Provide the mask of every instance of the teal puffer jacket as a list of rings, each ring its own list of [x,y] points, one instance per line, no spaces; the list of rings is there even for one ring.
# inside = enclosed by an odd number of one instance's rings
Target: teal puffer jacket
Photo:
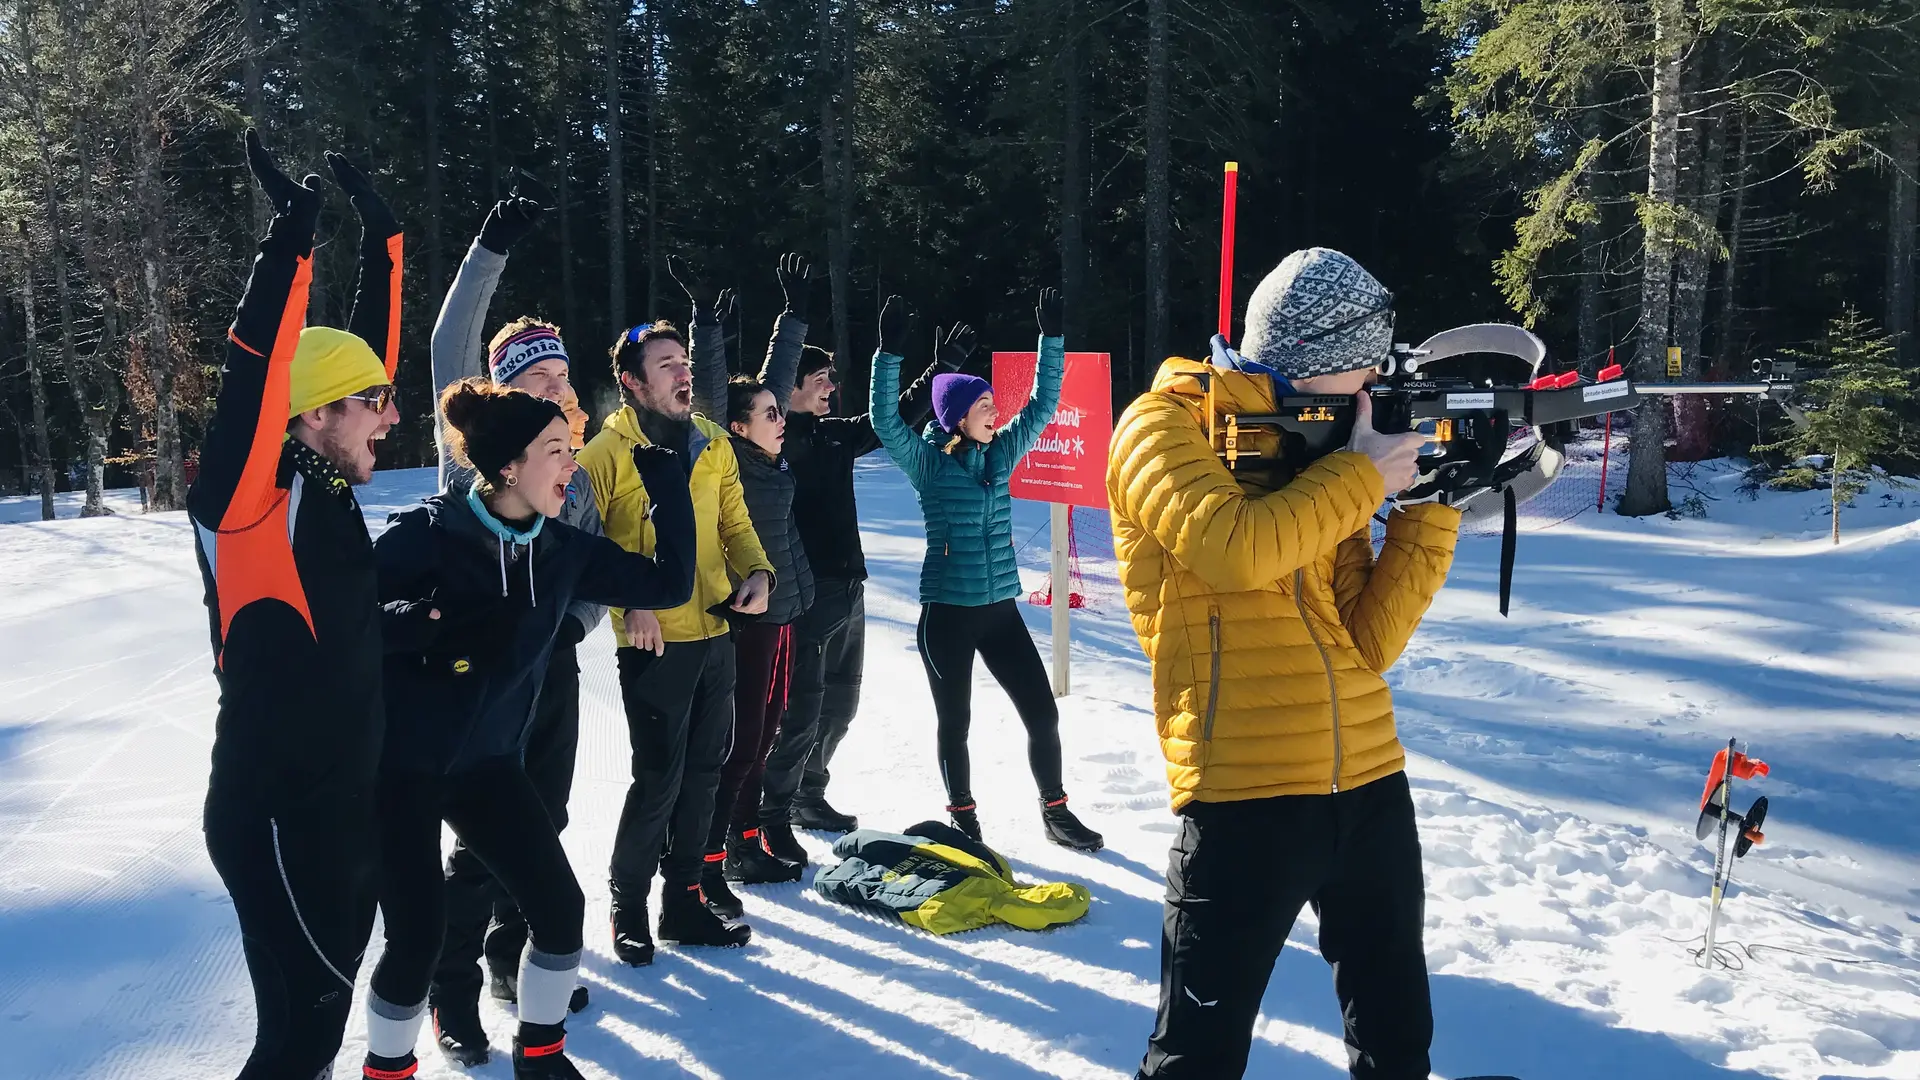
[[[1041,337],[1038,367],[1031,397],[1015,419],[985,445],[969,441],[949,455],[941,450],[952,437],[933,422],[917,437],[894,410],[882,409],[873,412],[874,432],[915,488],[924,515],[928,545],[920,580],[920,602],[965,606],[983,606],[1019,596],[1020,588],[1011,523],[1010,475],[1053,417],[1060,396],[1065,352],[1062,337]],[[898,399],[900,356],[878,351],[873,360],[870,401],[892,401]]]

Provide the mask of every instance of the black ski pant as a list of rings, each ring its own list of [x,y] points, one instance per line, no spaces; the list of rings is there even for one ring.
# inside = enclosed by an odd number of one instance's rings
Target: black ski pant
[[[664,656],[628,647],[617,650],[620,683],[632,748],[632,776],[613,846],[609,879],[624,895],[646,897],[657,869],[670,889],[698,885],[722,766],[729,753],[734,723],[735,650],[730,636],[720,636],[702,641],[666,643]]]
[[[295,810],[266,808],[257,798],[210,790],[203,819],[209,856],[233,900],[256,1004],[257,1024],[255,1045],[239,1076],[243,1080],[301,1080],[330,1076],[353,1000],[354,982],[372,927],[376,899],[374,879],[376,845],[371,791],[362,798]]]
[[[918,627],[918,647],[930,684],[938,721],[938,755],[950,807],[973,806],[967,739],[970,725],[973,662],[976,652],[1013,703],[1028,733],[1028,754],[1031,771],[1044,800],[1064,798],[1057,708],[1048,675],[1013,599],[977,607],[931,603],[923,605]]]
[[[545,956],[577,959],[583,945],[584,896],[538,793],[518,758],[496,758],[449,776],[392,772],[383,774],[379,786],[380,863],[383,877],[379,896],[387,944],[371,979],[372,992],[385,1002],[406,1008],[426,999],[446,930],[445,882],[441,862],[441,822],[445,821],[507,891],[527,920],[532,948]]]
[[[434,1003],[476,1003],[483,982],[479,962],[483,954],[489,971],[515,977],[527,938],[527,924],[517,905],[481,860],[465,843],[457,840],[445,868],[446,933],[430,996]],[[576,646],[556,644],[540,691],[524,757],[525,771],[557,834],[568,825],[567,807],[575,769],[579,732],[579,675]]]
[[[823,801],[830,778],[829,765],[857,712],[863,676],[864,644],[864,581],[824,578],[816,582],[815,601],[795,624],[794,663],[789,706],[768,761],[762,783],[760,821],[786,821],[793,804]]]
[[[1302,906],[1310,903],[1318,916],[1320,951],[1332,968],[1354,1080],[1424,1080],[1429,1075],[1432,1016],[1423,946],[1424,882],[1413,804],[1404,772],[1331,796],[1284,796],[1235,802],[1191,803],[1181,810],[1182,826],[1170,853],[1161,955],[1161,987],[1157,1020],[1138,1078],[1229,1080],[1245,1073],[1254,1022],[1272,970]]]
[[[734,695],[734,729],[732,745],[721,772],[707,840],[708,862],[723,854],[729,829],[739,832],[757,828],[763,772],[767,756],[779,730],[788,702],[793,653],[793,626],[750,623],[733,632],[736,660],[736,683]]]

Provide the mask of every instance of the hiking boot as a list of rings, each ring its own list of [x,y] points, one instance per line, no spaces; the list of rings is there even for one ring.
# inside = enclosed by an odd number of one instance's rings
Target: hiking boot
[[[516,1080],[585,1080],[582,1075],[566,1056],[564,1025],[541,1025],[522,1023],[513,1043],[513,1075]]]
[[[751,938],[751,929],[747,924],[725,922],[706,905],[700,885],[682,888],[669,887],[664,895],[658,925],[659,940],[665,944],[725,947],[743,947]]]
[[[766,845],[763,832],[756,828],[742,831],[729,839],[724,864],[724,876],[727,880],[747,884],[785,883],[799,880],[803,872],[802,866],[785,861],[773,855]]]
[[[701,890],[708,908],[720,918],[730,920],[740,918],[744,912],[744,904],[732,891],[722,870],[727,861],[727,854],[723,851],[707,856],[702,870]]]
[[[766,850],[776,858],[804,869],[809,863],[809,856],[794,834],[792,825],[787,822],[776,822],[760,826]]]
[[[951,806],[947,807],[951,823],[954,827],[976,842],[983,842],[981,827],[978,818],[976,804],[970,802],[962,806]]]
[[[611,909],[611,928],[613,947],[617,959],[631,966],[647,966],[653,962],[655,947],[648,925],[648,916],[645,889],[626,889],[617,883],[610,883]]]
[[[1043,811],[1043,824],[1047,838],[1052,842],[1071,849],[1089,852],[1098,851],[1104,846],[1104,837],[1084,824],[1068,809],[1066,796],[1055,800],[1042,799]]]
[[[789,821],[794,827],[833,833],[845,833],[858,829],[858,820],[855,816],[842,813],[834,809],[822,798],[806,800],[796,800],[789,813]]]
[[[366,1057],[363,1067],[363,1079],[368,1080],[407,1080],[415,1075],[418,1068],[417,1058],[411,1053],[401,1057],[384,1057],[370,1053]]]
[[[431,1015],[435,1038],[442,1052],[456,1064],[469,1068],[484,1064],[489,1060],[491,1049],[488,1037],[480,1020],[477,1002],[463,1003],[438,1003],[433,1006]]]

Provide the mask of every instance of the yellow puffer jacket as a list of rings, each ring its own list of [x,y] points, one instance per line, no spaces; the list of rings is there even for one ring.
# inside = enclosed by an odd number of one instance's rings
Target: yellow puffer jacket
[[[695,516],[697,565],[693,595],[684,606],[657,612],[664,638],[670,642],[698,641],[719,636],[728,631],[727,623],[707,610],[731,596],[736,581],[758,570],[774,573],[752,524],[741,487],[737,461],[729,438],[723,429],[696,414],[692,443],[696,462],[689,481]],[[627,550],[652,555],[656,538],[649,517],[650,501],[631,458],[633,446],[648,442],[630,405],[613,414],[576,457],[590,480],[603,520],[605,535]],[[629,645],[624,632],[624,610],[615,608],[610,613],[618,645]]]
[[[1208,443],[1204,374],[1214,382],[1214,409],[1219,415],[1274,412],[1272,380],[1174,357],[1163,365],[1152,389],[1130,405],[1116,426],[1107,479],[1121,581],[1135,628],[1151,661],[1157,727],[1176,810],[1191,801],[1228,801],[1347,790],[1402,770],[1404,762],[1383,673],[1397,660],[1448,573],[1458,533],[1459,511],[1430,503],[1394,512],[1377,562],[1369,538],[1369,520],[1384,499],[1382,477],[1365,456],[1347,451],[1328,455],[1275,491],[1252,469],[1230,472]],[[1241,446],[1255,453],[1274,454],[1275,434],[1241,429]]]

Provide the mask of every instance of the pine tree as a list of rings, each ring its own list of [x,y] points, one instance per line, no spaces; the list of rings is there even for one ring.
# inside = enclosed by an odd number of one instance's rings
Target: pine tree
[[[1789,453],[1798,457],[1827,455],[1830,478],[1833,543],[1839,544],[1841,511],[1881,475],[1873,466],[1910,447],[1911,436],[1894,406],[1915,398],[1913,373],[1897,363],[1897,346],[1891,337],[1850,305],[1830,323],[1825,340],[1818,352],[1789,352],[1808,363],[1825,369],[1825,374],[1802,384],[1798,395],[1805,403],[1805,419],[1785,439],[1755,449]]]

